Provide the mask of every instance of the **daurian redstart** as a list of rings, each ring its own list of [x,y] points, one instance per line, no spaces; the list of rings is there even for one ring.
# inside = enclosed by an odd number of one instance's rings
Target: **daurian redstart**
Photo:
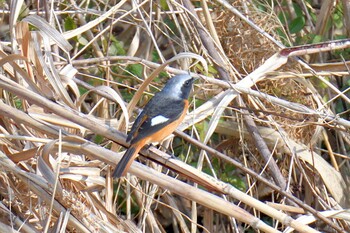
[[[113,172],[113,177],[118,178],[125,175],[128,169],[131,165],[134,159],[138,156],[138,152],[147,144],[156,142],[160,142],[172,133],[182,121],[186,114],[189,105],[188,98],[192,88],[195,79],[187,74],[183,74],[175,76],[169,80],[165,86],[160,92],[156,93],[152,99],[148,102],[136,119],[127,137],[127,142],[130,142],[130,146],[125,153]]]

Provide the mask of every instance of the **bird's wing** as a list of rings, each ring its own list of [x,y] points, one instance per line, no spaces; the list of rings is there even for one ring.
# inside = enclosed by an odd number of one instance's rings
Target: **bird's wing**
[[[146,137],[160,130],[180,117],[184,110],[185,105],[184,100],[177,100],[165,98],[157,98],[153,97],[136,119],[133,125],[131,130],[128,135],[127,141],[131,141],[131,143],[135,143],[141,139]]]

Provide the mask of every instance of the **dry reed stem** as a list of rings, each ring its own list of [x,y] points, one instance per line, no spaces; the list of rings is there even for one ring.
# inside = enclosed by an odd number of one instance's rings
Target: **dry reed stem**
[[[347,94],[323,76],[334,75],[345,78],[347,61],[340,63],[329,62],[310,65],[296,57],[308,53],[344,48],[349,42],[335,43],[338,47],[324,46],[319,50],[309,47],[297,47],[278,51],[275,45],[283,48],[276,35],[270,36],[264,30],[272,32],[278,25],[274,11],[269,15],[257,11],[249,1],[234,1],[235,8],[225,1],[201,2],[203,8],[192,8],[189,0],[184,6],[179,2],[163,1],[153,5],[147,0],[139,2],[126,1],[92,2],[89,6],[83,1],[70,1],[70,6],[59,0],[42,8],[33,1],[10,1],[10,6],[3,5],[2,19],[8,20],[11,29],[8,34],[1,32],[0,56],[2,100],[0,104],[0,164],[2,171],[0,178],[1,212],[0,231],[35,232],[53,230],[72,232],[117,232],[124,229],[133,232],[165,232],[173,227],[182,232],[240,232],[251,228],[266,232],[294,231],[307,232],[348,229],[349,213],[342,210],[349,207],[347,177],[342,174],[348,167],[347,157],[349,120],[338,116],[331,105],[340,98],[345,102],[350,102]],[[173,75],[189,71],[202,79],[195,86],[195,100],[188,115],[176,134],[182,137],[182,142],[177,138],[169,143],[180,156],[187,154],[190,162],[195,162],[195,168],[153,147],[145,149],[140,153],[158,163],[145,166],[135,161],[127,178],[113,181],[110,175],[110,165],[114,166],[122,156],[129,116],[133,116],[133,109],[144,104],[143,93],[153,93],[162,86],[162,74],[156,79],[157,74],[163,70]],[[259,157],[250,133],[242,126],[241,113],[252,120],[268,149],[267,158],[276,162],[276,170],[287,183],[285,191],[281,189],[270,179],[272,170],[266,170],[266,162]],[[318,82],[322,81],[332,95],[326,103],[311,80],[313,75]],[[294,215],[295,207],[282,207],[284,197],[304,209],[299,218]],[[233,105],[232,101],[239,95],[243,96],[246,107]],[[233,179],[241,180],[245,187],[243,191],[233,185]],[[335,148],[334,137],[324,129],[335,133],[342,150]],[[214,65],[223,65],[224,69],[218,68],[223,82],[214,70]],[[262,221],[262,215],[268,216],[271,226]],[[323,20],[318,22],[317,30],[325,25]],[[324,155],[330,156],[331,163],[325,160]],[[27,7],[21,16],[21,5]],[[323,141],[327,147],[318,149]],[[268,200],[274,204],[266,204],[261,200]],[[67,30],[73,23],[78,27]],[[166,168],[173,170],[164,174]],[[63,140],[58,140],[61,131]],[[174,178],[173,172],[181,175]],[[208,168],[211,175],[204,173]]]

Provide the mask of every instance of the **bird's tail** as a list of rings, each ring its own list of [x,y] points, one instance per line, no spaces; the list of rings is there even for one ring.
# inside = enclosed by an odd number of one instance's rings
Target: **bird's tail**
[[[137,157],[138,153],[142,147],[140,144],[135,144],[137,145],[131,145],[133,146],[129,147],[125,153],[122,158],[117,165],[112,175],[114,179],[115,178],[119,178],[125,175],[128,169],[131,165],[134,159]]]

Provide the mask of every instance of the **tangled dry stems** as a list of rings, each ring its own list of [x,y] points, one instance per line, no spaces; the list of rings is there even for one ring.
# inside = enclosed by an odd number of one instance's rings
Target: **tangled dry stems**
[[[15,33],[2,32],[1,71],[0,85],[2,89],[1,118],[1,162],[2,172],[0,176],[1,214],[1,231],[13,229],[23,232],[47,231],[51,229],[73,232],[115,232],[119,230],[138,231],[136,226],[140,226],[142,231],[166,231],[175,226],[186,233],[192,228],[208,232],[241,231],[250,227],[269,232],[277,232],[291,226],[300,231],[313,232],[313,230],[348,229],[347,215],[334,217],[332,225],[326,226],[322,215],[313,220],[305,211],[328,214],[331,209],[334,216],[348,207],[346,177],[339,172],[348,169],[347,157],[338,152],[332,133],[340,138],[344,152],[349,143],[346,122],[337,120],[333,108],[325,105],[313,83],[301,76],[308,73],[296,63],[283,66],[278,73],[263,74],[266,80],[256,82],[249,86],[237,86],[246,106],[233,104],[234,94],[228,84],[212,79],[218,77],[215,62],[203,44],[187,9],[177,2],[168,3],[169,10],[157,5],[154,10],[147,0],[134,6],[129,0],[106,4],[94,2],[90,8],[82,1],[68,6],[62,1],[56,1],[51,12],[46,12],[53,28],[63,31],[69,22],[79,27],[59,34],[54,43],[43,27],[27,15],[35,13],[34,3],[29,1],[25,14],[20,17],[5,4],[2,19],[15,26]],[[132,97],[143,81],[164,62],[173,57],[178,59],[165,69],[172,75],[185,70],[205,74],[194,90],[195,96],[189,116],[180,128],[193,138],[203,141],[190,147],[185,137],[170,144],[181,158],[189,157],[198,170],[172,159],[155,148],[141,152],[164,166],[146,161],[147,165],[166,174],[162,175],[137,164],[129,171],[135,175],[114,182],[110,176],[110,166],[123,154],[128,115],[133,115],[132,109],[121,109],[128,102],[139,102]],[[251,73],[278,51],[278,47],[224,7],[217,1],[218,11],[208,8],[227,60],[231,63],[237,78]],[[287,182],[286,193],[277,188],[265,161],[261,156],[255,140],[245,128],[241,114],[249,114],[258,126],[258,130],[277,164],[279,172]],[[278,25],[273,14],[267,15],[237,0],[234,5],[248,7],[252,21],[266,31],[273,32]],[[153,93],[162,86],[164,75],[147,89],[147,94]],[[296,222],[297,214],[309,216],[311,228],[305,223]],[[199,54],[206,61],[199,63],[190,55],[181,55],[182,51]],[[208,28],[211,24],[202,17],[205,9],[197,8],[199,17]],[[201,173],[203,166],[205,171],[216,172],[213,178]],[[273,229],[260,220],[267,215]],[[64,51],[65,40],[69,40],[72,50]],[[289,193],[301,201],[283,198]],[[278,97],[273,100],[268,96],[257,97],[258,93]],[[287,105],[277,104],[278,99],[287,100]],[[90,25],[97,17],[102,17],[95,25]],[[225,102],[224,96],[232,96],[232,100]],[[219,113],[220,120],[214,121],[215,113]],[[29,28],[26,22],[31,22],[35,27]],[[21,7],[20,1],[11,7]],[[250,95],[251,88],[259,91]],[[245,192],[236,189],[231,185],[236,185]],[[270,206],[259,201],[270,201]],[[316,113],[305,112],[303,107]],[[209,73],[205,67],[205,63],[209,64]],[[165,170],[165,166],[177,172]],[[334,129],[331,134],[324,130]],[[321,148],[321,143],[326,144],[325,149]],[[240,165],[248,169],[239,170]],[[275,208],[284,210],[279,213]],[[115,6],[114,12],[108,13]],[[144,99],[137,106],[142,106]],[[193,182],[199,183],[200,189]]]

